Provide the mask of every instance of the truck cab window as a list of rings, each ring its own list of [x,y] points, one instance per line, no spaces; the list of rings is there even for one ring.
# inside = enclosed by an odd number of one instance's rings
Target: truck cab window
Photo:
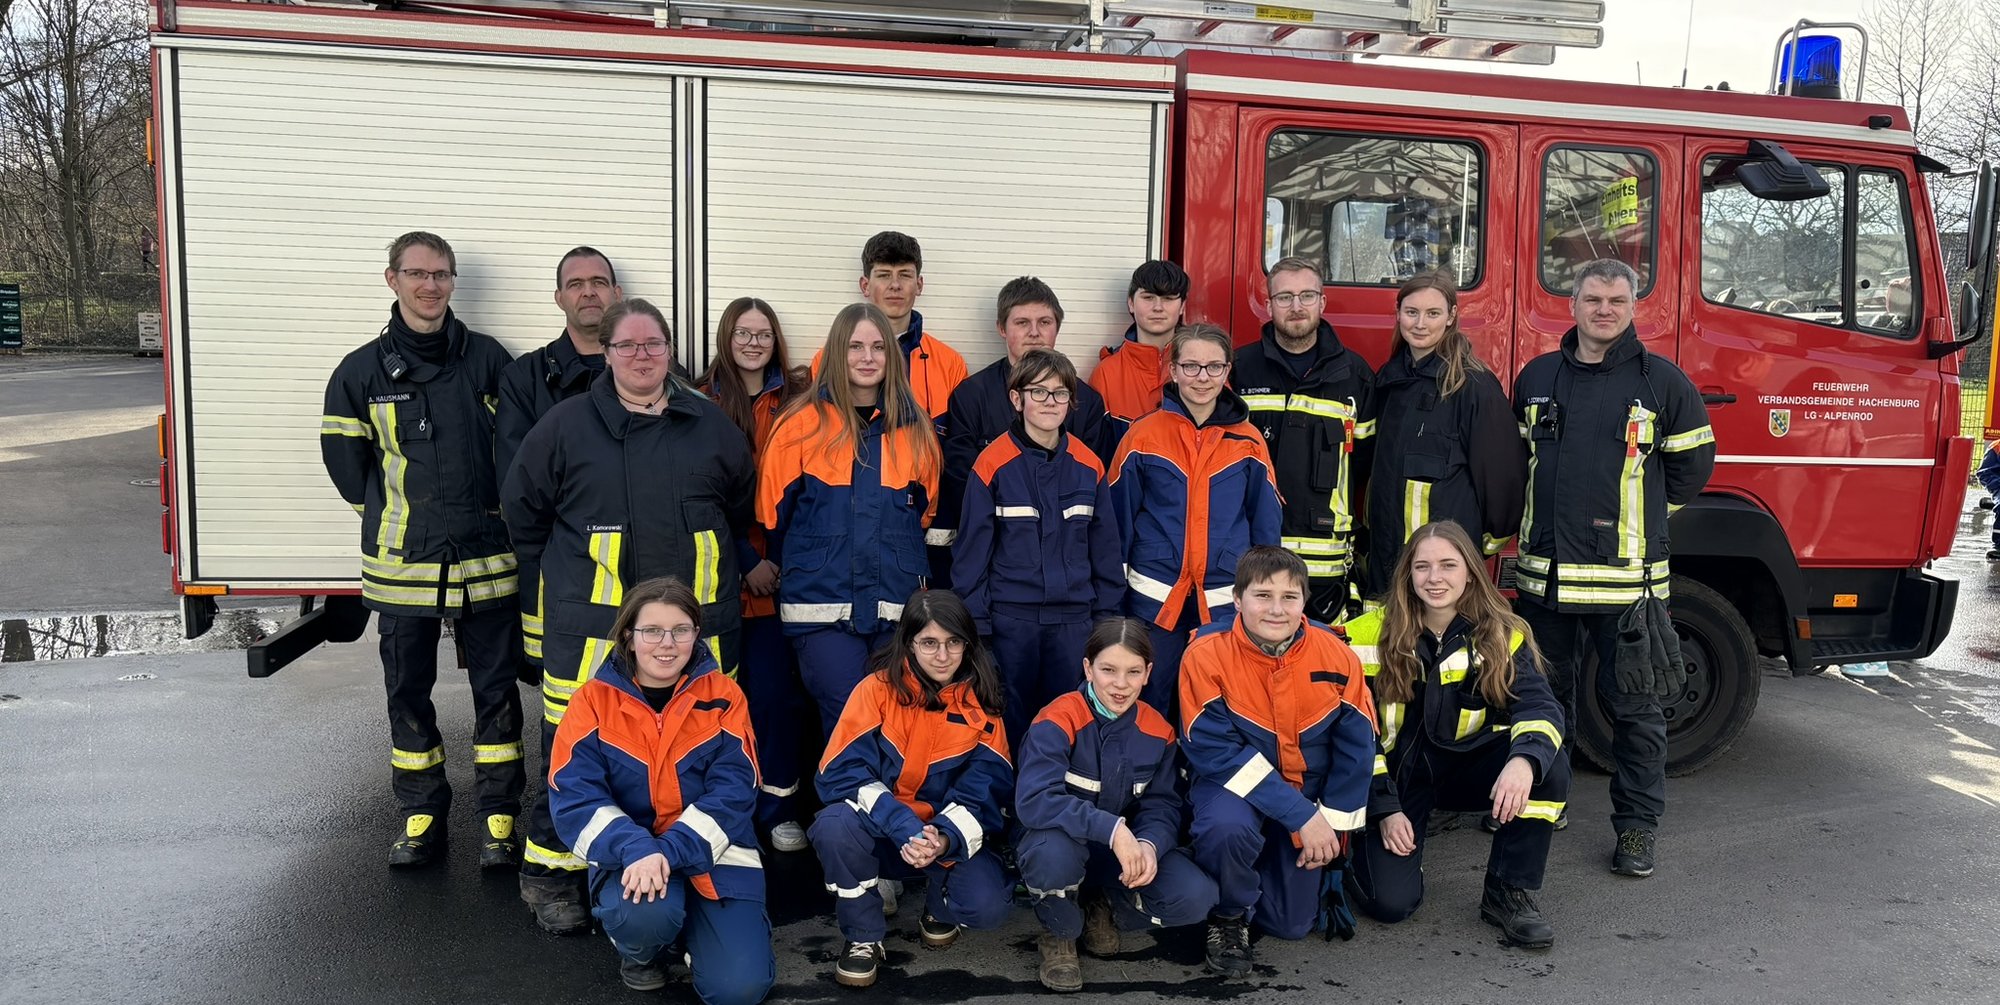
[[[1857,174],[1855,256],[1852,299],[1857,326],[1903,338],[1912,334],[1915,309],[1912,234],[1909,224],[1908,195],[1901,175],[1894,172],[1864,169]]]
[[[1417,138],[1287,130],[1274,133],[1267,145],[1265,266],[1285,256],[1300,255],[1323,264],[1329,285],[1395,286],[1412,275],[1430,269],[1449,269],[1463,289],[1477,284],[1480,270],[1480,202],[1483,180],[1479,149],[1472,143]]]
[[[1658,228],[1657,211],[1658,172],[1655,160],[1645,153],[1626,150],[1564,147],[1551,150],[1544,163],[1540,266],[1541,283],[1549,291],[1566,296],[1572,293],[1574,272],[1592,260],[1616,258],[1635,268],[1640,278],[1639,297],[1651,292]]]

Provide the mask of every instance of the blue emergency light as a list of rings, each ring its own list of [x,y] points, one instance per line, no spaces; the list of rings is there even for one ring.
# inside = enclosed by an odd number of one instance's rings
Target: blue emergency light
[[[1798,37],[1795,42],[1784,42],[1780,59],[1780,73],[1790,73],[1784,93],[1806,97],[1840,99],[1842,95],[1840,76],[1842,43],[1839,37],[1830,35],[1809,35]]]

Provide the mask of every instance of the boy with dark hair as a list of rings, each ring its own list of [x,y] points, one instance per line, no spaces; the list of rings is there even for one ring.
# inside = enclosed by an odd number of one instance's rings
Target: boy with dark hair
[[[1135,269],[1129,284],[1127,305],[1133,321],[1119,345],[1101,350],[1099,364],[1089,382],[1103,396],[1114,427],[1114,436],[1121,436],[1133,420],[1158,408],[1167,379],[1166,345],[1181,322],[1191,279],[1179,265],[1167,260],[1150,260]]]
[[[892,333],[907,357],[910,384],[918,406],[935,419],[942,419],[951,393],[968,374],[964,359],[955,349],[925,331],[922,316],[914,307],[923,288],[921,248],[915,239],[901,232],[885,231],[872,236],[863,247],[859,289],[865,299],[882,310],[896,330]]]

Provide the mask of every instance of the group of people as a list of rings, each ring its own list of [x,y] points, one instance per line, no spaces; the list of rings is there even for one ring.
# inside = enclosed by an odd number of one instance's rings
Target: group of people
[[[561,935],[604,925],[629,987],[660,987],[663,950],[686,954],[703,1001],[759,1001],[774,975],[763,901],[763,851],[818,853],[846,945],[834,977],[853,987],[874,983],[902,881],[926,881],[919,937],[935,949],[1003,919],[1019,882],[1043,924],[1041,981],[1057,991],[1082,986],[1077,950],[1115,952],[1119,929],[1207,922],[1207,966],[1230,976],[1249,971],[1251,926],[1284,938],[1345,926],[1350,901],[1384,922],[1408,917],[1421,899],[1424,822],[1433,810],[1484,810],[1495,834],[1480,914],[1520,946],[1553,942],[1535,896],[1570,781],[1564,740],[1587,652],[1614,731],[1614,872],[1650,875],[1664,799],[1665,727],[1657,693],[1620,687],[1611,667],[1619,612],[1667,590],[1667,512],[1700,492],[1715,455],[1700,395],[1672,363],[1646,352],[1631,327],[1638,276],[1616,259],[1590,263],[1575,277],[1575,329],[1520,372],[1511,403],[1458,324],[1456,285],[1443,273],[1418,274],[1399,289],[1392,355],[1378,374],[1323,319],[1324,276],[1313,261],[1286,257],[1267,270],[1271,320],[1253,346],[1182,316],[1190,279],[1174,262],[1144,262],[1127,290],[1133,324],[1085,382],[1056,345],[1064,314],[1054,290],[1029,276],[1001,287],[994,320],[1007,355],[977,373],[923,325],[921,248],[907,234],[879,233],[861,251],[860,301],[839,311],[808,366],[795,366],[776,310],[747,296],[722,311],[713,364],[690,378],[658,308],[624,294],[608,256],[580,246],[556,265],[564,333],[518,360],[450,312],[456,258],[442,237],[415,231],[392,243],[385,279],[397,298],[381,337],[343,359],[328,385],[321,446],[336,488],[362,514],[362,596],[379,618],[400,828],[390,864],[423,865],[441,854],[451,799],[430,691],[442,618],[453,618],[474,689],[481,868],[513,869],[541,927]],[[540,683],[549,783],[523,819],[524,763],[517,672]],[[1487,561],[1519,535],[1518,615],[1495,588]]]

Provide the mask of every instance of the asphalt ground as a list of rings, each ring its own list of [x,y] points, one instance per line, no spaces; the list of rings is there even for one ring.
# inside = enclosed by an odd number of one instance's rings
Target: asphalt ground
[[[1364,921],[1354,942],[1259,940],[1253,979],[1232,983],[1201,974],[1199,931],[1128,935],[1124,954],[1083,962],[1088,987],[1070,1001],[1181,998],[1300,1002],[1991,1002],[2000,997],[2000,826],[2000,578],[1985,564],[1986,518],[1969,507],[1957,550],[1938,570],[1962,581],[1955,632],[1937,655],[1862,686],[1831,673],[1799,678],[1773,670],[1757,714],[1735,747],[1698,775],[1672,781],[1658,875],[1628,880],[1606,872],[1611,843],[1604,775],[1580,771],[1568,831],[1557,834],[1542,905],[1559,929],[1555,949],[1535,954],[1505,947],[1475,913],[1487,838],[1472,828],[1441,833],[1428,847],[1429,899],[1399,927]],[[537,932],[508,875],[481,876],[473,841],[459,840],[439,868],[392,873],[382,862],[398,821],[390,796],[379,664],[370,641],[321,648],[269,680],[247,680],[240,652],[156,652],[0,665],[0,1002],[606,1002],[693,999],[684,981],[652,997],[624,990],[602,938],[553,939]],[[772,1001],[931,1003],[1036,999],[1033,913],[1024,907],[999,932],[971,933],[943,953],[917,948],[914,895],[894,924],[882,981],[863,993],[830,981],[838,939],[811,854],[767,855],[779,979]],[[13,591],[29,580],[32,596],[141,596],[143,542],[108,536],[100,511],[80,505],[39,526],[30,551],[1,523],[0,564]],[[0,477],[12,512],[24,462],[82,456],[81,485],[109,489],[128,458],[0,439]],[[470,697],[449,672],[437,690],[454,789],[470,795]],[[465,798],[450,821],[457,836],[477,832]],[[0,383],[0,410],[17,408],[14,385]],[[123,570],[99,591],[99,568]]]

